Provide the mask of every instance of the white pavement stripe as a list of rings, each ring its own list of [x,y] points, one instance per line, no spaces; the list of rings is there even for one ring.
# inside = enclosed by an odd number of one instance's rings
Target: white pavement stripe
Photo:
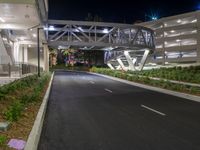
[[[95,82],[94,81],[90,81],[91,84],[95,84]]]
[[[112,91],[108,89],[103,89],[106,91],[112,93]]]
[[[165,116],[167,115],[163,113],[151,108],[144,105],[142,105],[140,106],[154,112],[163,116]]]

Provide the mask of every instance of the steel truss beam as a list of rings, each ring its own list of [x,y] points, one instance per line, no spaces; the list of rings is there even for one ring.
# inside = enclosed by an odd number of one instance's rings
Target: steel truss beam
[[[92,49],[97,50],[101,49],[102,50],[110,51],[114,54],[112,56],[106,57],[106,62],[108,62],[108,66],[113,69],[116,68],[110,63],[110,60],[114,60],[120,64],[121,68],[125,70],[127,68],[123,64],[122,59],[118,56],[124,56],[129,65],[128,69],[133,70],[141,70],[145,64],[148,54],[152,52],[155,48],[154,41],[154,32],[150,29],[142,26],[126,24],[109,23],[99,22],[93,22],[73,21],[53,20],[49,20],[48,23],[49,26],[55,27],[48,31],[49,38],[48,44],[53,47],[65,46],[78,47],[85,50],[90,50]],[[135,51],[143,51],[142,58],[137,60],[137,56],[132,59],[129,53]],[[122,51],[118,53],[118,52],[114,50],[118,50]],[[129,52],[125,51],[129,50]]]

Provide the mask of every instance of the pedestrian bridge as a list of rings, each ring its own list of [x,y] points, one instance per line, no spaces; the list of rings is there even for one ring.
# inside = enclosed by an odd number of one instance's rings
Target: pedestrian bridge
[[[101,50],[105,51],[105,61],[111,69],[136,70],[142,70],[145,63],[149,54],[153,52],[155,48],[154,41],[154,33],[151,29],[141,26],[137,25],[125,24],[109,23],[99,22],[74,21],[54,20],[48,20],[48,26],[45,28],[48,36],[48,45],[52,47],[59,48],[75,48],[83,50]]]

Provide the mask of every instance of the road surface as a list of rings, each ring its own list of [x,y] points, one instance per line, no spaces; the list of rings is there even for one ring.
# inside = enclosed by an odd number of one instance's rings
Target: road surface
[[[86,73],[57,71],[55,75],[49,100],[47,112],[39,145],[38,150],[200,150],[200,103],[191,101],[173,96],[136,87],[95,75],[93,75]]]

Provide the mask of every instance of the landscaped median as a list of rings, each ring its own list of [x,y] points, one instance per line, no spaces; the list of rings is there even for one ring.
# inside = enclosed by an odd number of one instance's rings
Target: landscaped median
[[[51,75],[50,73],[43,73],[40,78],[36,75],[32,75],[15,81],[9,84],[0,87],[0,123],[4,123],[8,125],[4,130],[0,130],[0,149],[7,150],[11,149],[7,146],[7,143],[12,139],[16,139],[26,141],[28,137],[34,123],[37,114],[41,104],[49,82]]]
[[[179,92],[195,95],[200,96],[200,87],[198,86],[194,86],[186,84],[182,83],[184,84],[170,82],[170,80],[163,80],[165,79],[156,80],[152,79],[150,75],[145,74],[146,71],[136,72],[126,72],[117,70],[113,70],[105,68],[98,68],[94,67],[89,71],[93,72],[107,75],[131,81],[148,85],[161,88]],[[182,73],[180,75],[177,73],[175,68],[171,68],[173,71],[176,77],[174,78],[172,78],[173,74],[172,75],[168,74],[170,79],[175,79],[177,78],[182,79],[182,77],[178,77],[184,75],[184,71],[186,75],[190,75],[192,74],[188,74],[189,69],[183,69]],[[195,75],[193,70],[193,75],[197,80],[192,79],[191,76],[190,78],[193,82],[194,83],[199,83],[199,80],[200,76],[198,77],[196,77],[196,73]],[[153,77],[160,77],[160,72],[162,72],[163,71],[162,68],[159,72],[159,69],[155,71],[158,74],[156,75],[155,73]],[[190,81],[188,76],[187,80],[188,79],[187,81]],[[178,80],[180,81],[184,81],[186,80]],[[199,70],[198,70],[195,72],[199,72]]]

